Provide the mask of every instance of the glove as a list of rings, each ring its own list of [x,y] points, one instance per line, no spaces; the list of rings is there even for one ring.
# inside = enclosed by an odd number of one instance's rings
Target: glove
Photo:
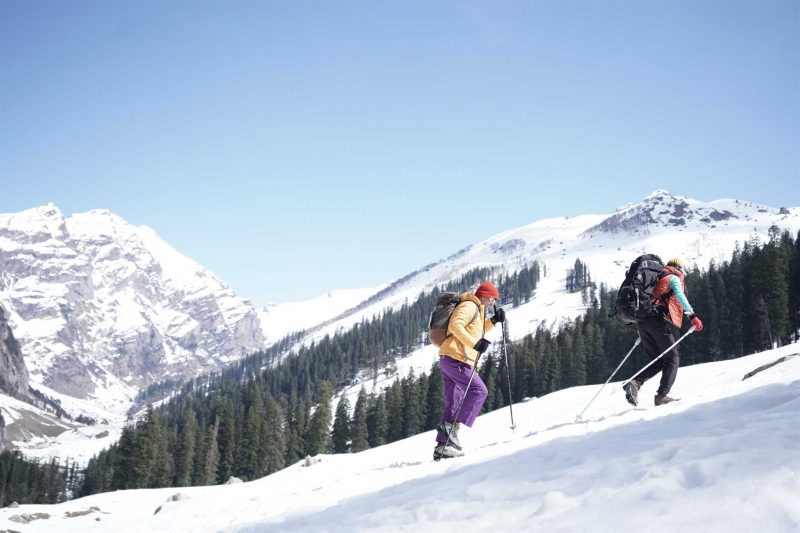
[[[498,323],[502,323],[504,322],[506,317],[505,312],[502,308],[497,308],[494,313],[495,314],[491,317],[491,321],[494,326]]]
[[[485,338],[481,338],[476,344],[474,348],[479,354],[483,354],[488,348],[490,344],[490,341],[486,340]]]
[[[702,322],[697,316],[693,314],[686,315],[690,320],[695,328],[695,331],[698,332],[702,331],[703,327],[703,323]]]

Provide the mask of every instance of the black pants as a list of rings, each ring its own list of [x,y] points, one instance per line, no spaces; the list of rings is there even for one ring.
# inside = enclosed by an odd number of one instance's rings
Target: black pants
[[[648,353],[651,360],[657,357],[675,342],[670,325],[660,317],[653,317],[638,322],[637,326],[641,341]],[[639,375],[636,379],[641,385],[661,371],[661,379],[657,394],[662,395],[667,395],[675,381],[679,364],[679,356],[676,346],[668,352]]]

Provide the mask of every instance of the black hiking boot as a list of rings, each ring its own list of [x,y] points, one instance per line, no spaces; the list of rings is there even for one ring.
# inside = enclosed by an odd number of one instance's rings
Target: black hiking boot
[[[445,447],[444,443],[437,442],[437,445],[434,450],[433,457],[434,461],[440,461],[438,460],[464,456],[463,452],[454,448],[451,443]]]
[[[641,386],[641,385],[637,380],[632,380],[623,386],[623,390],[625,391],[625,397],[629,404],[633,406],[638,406],[638,392]]]
[[[669,397],[670,396],[664,395],[656,395],[654,398],[654,402],[655,406],[658,406],[666,404],[672,402],[677,401],[677,399]]]
[[[437,428],[438,438],[437,441],[446,441],[448,437],[448,431],[450,432],[449,437],[449,445],[461,452],[462,447],[458,439],[458,432],[461,425],[457,422],[441,422]]]

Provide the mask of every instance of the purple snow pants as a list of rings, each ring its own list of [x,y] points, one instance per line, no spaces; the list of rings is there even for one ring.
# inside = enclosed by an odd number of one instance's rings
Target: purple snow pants
[[[441,418],[442,422],[453,421],[464,394],[466,388],[474,369],[467,364],[444,355],[440,360],[440,369],[444,382],[444,412]],[[479,374],[475,372],[458,418],[459,422],[471,427],[479,413],[488,395],[488,391]]]

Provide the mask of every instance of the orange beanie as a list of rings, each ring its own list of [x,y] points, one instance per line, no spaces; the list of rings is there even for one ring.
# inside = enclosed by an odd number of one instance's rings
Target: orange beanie
[[[479,298],[494,298],[495,300],[499,300],[499,293],[495,285],[488,281],[484,281],[478,288],[475,293],[475,296]]]

